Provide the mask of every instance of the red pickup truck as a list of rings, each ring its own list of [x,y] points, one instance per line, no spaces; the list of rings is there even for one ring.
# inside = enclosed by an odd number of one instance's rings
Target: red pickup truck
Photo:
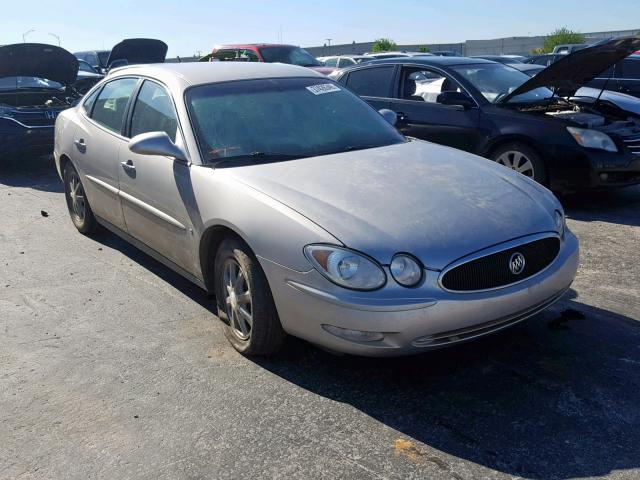
[[[281,63],[297,65],[310,68],[328,76],[336,68],[326,67],[305,50],[297,46],[278,44],[234,44],[232,45],[221,45],[217,46],[213,49],[212,53],[202,58],[201,61],[237,61],[254,62]]]

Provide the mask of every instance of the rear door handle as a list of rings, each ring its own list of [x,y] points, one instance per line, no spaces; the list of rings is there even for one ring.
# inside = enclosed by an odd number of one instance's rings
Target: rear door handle
[[[80,150],[82,151],[86,149],[86,145],[84,139],[80,139],[78,140],[74,140],[73,144]]]

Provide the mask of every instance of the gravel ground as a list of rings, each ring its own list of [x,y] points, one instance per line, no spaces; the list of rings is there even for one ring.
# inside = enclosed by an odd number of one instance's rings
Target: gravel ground
[[[209,298],[200,290],[110,233],[89,239],[77,233],[69,220],[60,185],[48,160],[37,173],[0,173],[0,479],[42,479],[368,478],[568,478],[583,477],[640,478],[640,268],[640,188],[563,198],[571,227],[582,241],[581,269],[571,292],[551,309],[506,332],[464,346],[408,358],[379,360],[332,356],[300,341],[291,341],[280,358],[256,361],[241,357],[227,344]]]

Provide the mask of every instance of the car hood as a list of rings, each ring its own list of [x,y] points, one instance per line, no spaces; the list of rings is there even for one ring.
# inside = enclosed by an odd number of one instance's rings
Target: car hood
[[[159,40],[142,38],[136,38],[134,39],[126,39],[114,46],[110,53],[107,63],[108,67],[114,60],[126,60],[129,65],[137,64],[158,63],[164,63],[168,48],[167,44]]]
[[[581,87],[585,85],[616,63],[630,55],[640,47],[640,35],[620,37],[594,45],[572,53],[565,56],[543,70],[502,99],[501,103],[505,103],[514,97],[540,87],[548,87],[557,91],[559,96],[571,96]]]
[[[370,255],[383,264],[388,264],[396,252],[408,252],[418,257],[429,268],[441,269],[456,259],[481,249],[525,235],[554,230],[554,208],[561,208],[554,196],[545,189],[519,174],[485,159],[450,148],[420,141],[410,142],[384,147],[276,163],[225,168],[235,179],[275,199],[300,213],[326,230],[345,245]]]
[[[76,57],[64,49],[52,45],[33,43],[23,43],[0,47],[0,78],[22,76],[43,78],[67,85],[72,84],[75,80],[79,66]]]

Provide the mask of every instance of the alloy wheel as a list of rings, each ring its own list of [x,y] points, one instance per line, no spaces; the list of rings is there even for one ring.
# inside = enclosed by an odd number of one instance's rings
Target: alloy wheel
[[[69,177],[69,197],[71,205],[71,209],[73,213],[80,222],[84,221],[86,208],[85,197],[85,193],[77,173],[74,170]]]
[[[506,151],[499,156],[496,160],[497,163],[512,169],[528,177],[535,178],[533,164],[527,156],[521,152],[517,151]]]
[[[225,301],[225,308],[231,329],[236,336],[241,340],[245,341],[250,338],[253,321],[253,313],[251,292],[245,273],[235,259],[227,259],[224,264],[223,274]]]

